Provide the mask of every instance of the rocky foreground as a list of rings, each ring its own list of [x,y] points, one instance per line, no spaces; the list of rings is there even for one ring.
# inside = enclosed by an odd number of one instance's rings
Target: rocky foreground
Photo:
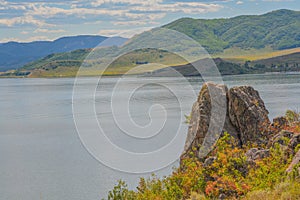
[[[263,101],[260,97],[258,92],[252,86],[241,86],[228,89],[225,85],[219,85],[212,83],[205,83],[202,88],[197,99],[192,108],[190,124],[187,137],[184,151],[181,158],[182,159],[189,155],[192,151],[201,161],[206,158],[199,154],[201,147],[205,141],[205,138],[209,138],[208,134],[215,134],[208,131],[211,122],[220,121],[218,115],[212,115],[211,111],[213,98],[215,98],[210,96],[210,91],[215,91],[217,90],[224,93],[222,95],[226,96],[226,117],[224,121],[224,125],[222,131],[223,136],[225,132],[230,134],[235,139],[235,143],[240,149],[245,145],[257,144],[259,147],[250,149],[246,154],[247,158],[252,161],[258,159],[266,157],[269,155],[270,147],[274,147],[275,144],[279,144],[286,154],[294,156],[293,160],[287,170],[289,173],[295,165],[299,163],[300,159],[300,148],[297,153],[295,150],[296,146],[300,144],[299,113],[291,111],[286,112],[291,116],[278,117],[274,119],[272,124],[268,117],[269,113],[265,106]],[[211,160],[213,158],[207,158],[207,160]],[[285,143],[286,139],[290,142]]]
[[[220,199],[273,200],[277,199],[294,200],[300,199],[300,114],[294,111],[288,110],[284,116],[275,118],[271,123],[268,117],[268,111],[258,93],[254,88],[247,86],[228,88],[224,85],[219,85],[212,83],[205,83],[202,88],[196,101],[193,106],[189,122],[189,128],[184,150],[180,159],[180,167],[173,172],[170,176],[160,179],[154,176],[149,179],[141,178],[136,190],[128,190],[126,184],[121,181],[109,194],[108,199],[144,200],[148,199],[165,200],[185,200]]]

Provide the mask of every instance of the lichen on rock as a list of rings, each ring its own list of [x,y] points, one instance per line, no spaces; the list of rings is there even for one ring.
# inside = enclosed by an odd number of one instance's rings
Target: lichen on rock
[[[192,107],[191,118],[188,133],[182,158],[188,155],[192,150],[199,158],[203,158],[206,155],[200,154],[201,147],[205,146],[205,148],[212,147],[215,143],[219,136],[226,132],[227,132],[236,139],[237,143],[241,146],[249,142],[262,143],[266,143],[265,138],[270,121],[268,117],[268,111],[265,106],[263,101],[260,97],[258,92],[249,86],[234,87],[228,90],[227,86],[211,83],[204,83],[197,100]],[[222,115],[222,111],[225,112],[223,120]],[[222,125],[217,123],[222,122]]]

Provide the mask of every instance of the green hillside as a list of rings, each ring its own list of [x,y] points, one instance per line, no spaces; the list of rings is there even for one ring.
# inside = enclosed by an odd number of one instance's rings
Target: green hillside
[[[65,77],[76,76],[78,70],[84,61],[83,71],[80,75],[91,76],[98,75],[102,72],[97,59],[91,59],[85,60],[91,51],[89,48],[85,50],[78,50],[66,53],[52,54],[42,59],[29,63],[19,70],[12,72],[8,72],[13,76],[17,75],[23,77],[25,72],[30,77]],[[163,50],[151,49],[146,49],[136,50],[121,56],[115,59],[115,54],[118,54],[118,47],[110,47],[108,48],[100,48],[95,54],[102,59],[99,60],[103,61],[112,59],[115,61],[110,64],[104,73],[104,75],[118,75],[123,74],[137,66],[148,64],[143,71],[137,71],[134,73],[142,73],[146,71],[152,71],[162,67],[161,65],[150,65],[150,63],[159,63],[166,66],[175,65],[186,63],[184,59],[172,53]],[[7,76],[7,73],[0,75],[1,76]]]
[[[162,27],[182,32],[197,41],[210,52],[213,58],[220,58],[229,62],[238,64],[242,68],[226,63],[226,67],[222,67],[223,74],[248,73],[259,73],[269,71],[282,71],[283,68],[278,66],[286,65],[286,62],[290,62],[290,54],[300,52],[300,11],[282,10],[278,10],[263,15],[249,16],[241,16],[225,19],[200,19],[182,18]],[[43,58],[27,64],[22,68],[18,70],[0,74],[1,77],[6,76],[50,77],[75,76],[84,59],[85,60],[84,75],[88,76],[103,73],[106,75],[118,75],[123,74],[141,64],[158,63],[163,65],[149,66],[140,71],[136,71],[136,73],[142,73],[157,70],[164,67],[180,65],[184,67],[188,62],[176,54],[183,55],[191,62],[208,57],[205,53],[203,58],[199,52],[199,47],[196,47],[191,40],[161,29],[154,29],[132,37],[123,47],[114,46],[103,48],[98,48],[92,53],[97,56],[94,58],[90,57],[87,62],[86,57],[92,52],[91,49],[81,49],[64,53],[51,54]],[[101,71],[101,65],[112,60],[115,60],[105,72]],[[287,67],[283,70],[293,71],[294,70],[299,71],[297,67]],[[274,57],[281,57],[276,60],[272,59]],[[164,50],[165,46],[170,52]],[[292,63],[287,65],[295,66]]]
[[[258,49],[271,46],[274,49],[279,50],[291,48],[295,48],[300,46],[300,11],[282,10],[274,11],[263,15],[249,16],[242,16],[226,19],[200,19],[182,18],[162,27],[175,30],[186,34],[197,41],[211,53],[221,52],[225,49],[235,47],[239,47],[243,49],[253,48]]]

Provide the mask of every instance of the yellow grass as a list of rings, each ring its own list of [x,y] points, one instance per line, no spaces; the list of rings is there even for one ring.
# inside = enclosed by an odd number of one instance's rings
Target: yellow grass
[[[233,48],[225,50],[223,53],[214,55],[213,57],[220,57],[227,60],[238,62],[244,62],[248,60],[252,61],[257,60],[270,58],[280,56],[286,55],[294,53],[300,52],[300,48],[296,48],[283,50],[273,50],[272,48],[268,47],[266,48],[257,50],[251,49],[244,50],[239,48]]]

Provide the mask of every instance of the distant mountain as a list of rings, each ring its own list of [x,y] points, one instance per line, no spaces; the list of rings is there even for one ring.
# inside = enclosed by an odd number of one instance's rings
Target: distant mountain
[[[39,59],[50,54],[57,53],[67,52],[79,49],[93,48],[97,46],[101,43],[100,47],[101,46],[120,46],[128,40],[126,38],[118,37],[114,37],[110,38],[102,36],[82,35],[81,36],[77,36],[63,37],[53,41],[38,41],[26,43],[12,42],[4,43],[0,43],[0,71],[4,71],[12,69],[17,69],[21,67],[25,64],[34,60]]]
[[[250,62],[244,65],[245,61],[249,58],[240,60],[239,58],[243,53],[249,57],[254,54],[259,59],[272,57],[270,55],[278,56],[282,52],[289,51],[281,49],[288,49],[296,47],[300,47],[300,11],[278,10],[262,15],[242,16],[226,19],[195,19],[185,18],[177,20],[163,27],[175,30],[182,32],[196,40],[210,52],[215,57],[219,57],[223,59],[220,63],[217,63],[222,74],[259,73],[271,71],[282,71],[283,67],[271,68],[268,66],[260,63]],[[86,46],[91,46],[96,45],[107,38],[99,36],[78,36],[73,42],[71,38],[64,38],[51,42],[39,42],[39,48],[29,48],[30,44],[34,46],[35,43],[22,44],[18,43],[8,43],[0,45],[0,63],[4,62],[1,56],[6,55],[12,66],[14,61],[20,64],[25,63],[24,60],[32,60],[28,62],[16,73],[30,72],[31,77],[74,76],[91,49]],[[123,53],[132,51],[133,49],[154,48],[167,46],[170,52],[180,52],[181,55],[199,55],[199,49],[195,47],[187,48],[191,42],[185,39],[177,39],[176,35],[172,36],[171,33],[162,29],[153,29],[150,31],[144,32],[133,37],[126,44],[120,48],[112,45],[117,45],[127,40],[123,38],[111,38],[102,43],[106,46],[112,47],[96,49],[98,56],[106,59],[110,59]],[[144,50],[125,56],[113,65],[113,70],[108,73],[113,74],[121,74],[125,71],[136,66],[140,63],[153,63],[157,62],[169,66],[173,66],[187,63],[165,52]],[[96,69],[97,62],[92,61],[88,65],[92,75],[99,73]],[[282,61],[272,60],[274,65],[282,65]],[[298,67],[284,68],[287,71],[298,70]],[[37,53],[41,57],[38,59],[34,59]],[[191,60],[202,60],[201,56]],[[9,48],[3,48],[3,45],[13,46]],[[234,56],[228,56],[234,49]],[[282,57],[285,62],[290,57]],[[58,51],[63,53],[45,53],[50,52]],[[266,56],[257,56],[263,52]],[[95,42],[89,42],[94,41],[95,37],[99,40]],[[230,63],[229,61],[237,62],[237,64]],[[32,53],[31,49],[35,49],[35,53]],[[10,49],[19,49],[14,51]],[[47,54],[42,57],[41,54]],[[181,66],[185,68],[190,66]]]
[[[233,47],[248,48],[253,48],[257,49],[270,46],[274,49],[279,50],[291,48],[300,47],[300,11],[295,11],[283,9],[260,15],[248,15],[225,19],[202,19],[182,18],[162,27],[175,30],[184,33],[197,41],[211,53],[221,52],[225,49]]]

